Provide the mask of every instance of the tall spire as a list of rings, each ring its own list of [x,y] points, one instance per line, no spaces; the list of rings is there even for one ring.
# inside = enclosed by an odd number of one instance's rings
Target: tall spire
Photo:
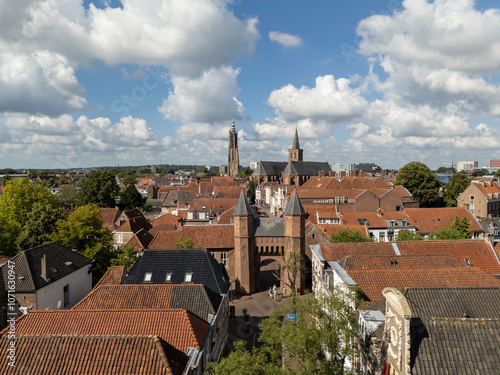
[[[294,150],[300,149],[299,142],[297,127],[296,129],[293,142],[291,150],[292,149],[296,149]]]

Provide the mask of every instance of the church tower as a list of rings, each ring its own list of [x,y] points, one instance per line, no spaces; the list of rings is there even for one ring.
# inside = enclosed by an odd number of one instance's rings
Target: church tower
[[[228,167],[228,175],[234,178],[239,171],[239,164],[238,143],[237,138],[238,134],[235,130],[235,123],[233,118],[232,127],[229,132],[229,144]]]
[[[288,160],[291,161],[303,161],[303,151],[304,150],[300,149],[297,127],[296,130],[292,146],[292,148],[288,150]]]

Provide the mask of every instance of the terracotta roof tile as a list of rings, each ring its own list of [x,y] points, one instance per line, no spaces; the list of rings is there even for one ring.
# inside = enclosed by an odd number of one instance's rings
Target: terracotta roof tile
[[[226,211],[220,215],[218,219],[216,224],[233,224],[233,216],[236,206],[234,206]]]
[[[190,347],[199,349],[202,345],[210,325],[204,320],[192,313],[184,309],[171,309],[169,310],[146,310],[142,311],[136,310],[33,310],[27,315],[22,315],[16,322],[16,337],[39,335],[108,335],[112,336],[125,335],[156,335],[184,353]],[[8,333],[8,328],[1,331],[2,336]]]
[[[444,228],[450,228],[452,225],[456,217],[460,218],[467,217],[470,223],[469,231],[473,232],[478,231],[482,231],[482,228],[470,212],[461,207],[449,207],[445,208],[407,208],[405,210],[411,220],[417,227],[418,232],[423,233],[432,233]]]
[[[171,309],[185,309],[190,311],[203,319],[208,320],[210,314],[215,315],[222,300],[222,296],[199,284],[150,284],[146,285],[142,284],[123,284],[119,285],[103,285],[92,290],[85,298],[72,308],[72,310],[126,310]]]
[[[384,270],[352,270],[346,271],[349,275],[363,291],[370,301],[374,302],[383,298],[382,290],[387,287],[393,287],[399,289],[410,287],[491,287],[500,286],[500,281],[494,277],[475,267],[463,267],[461,268],[446,268],[414,269],[410,272],[404,269]]]
[[[238,198],[198,198],[190,205],[189,211],[207,211],[211,210],[218,211],[224,211],[236,205]]]
[[[103,223],[103,227],[108,229],[113,232],[116,228],[114,223],[115,223],[122,211],[118,208],[102,208],[101,211],[101,216]]]
[[[126,273],[126,267],[124,266],[111,266],[95,286],[94,289],[98,288],[99,286],[106,285],[117,285],[121,283]]]
[[[106,374],[127,375],[133,373],[139,375],[153,374],[164,375],[179,375],[183,374],[188,361],[187,356],[155,336],[83,336],[49,335],[50,336],[16,337],[15,345],[16,351],[15,371],[9,366],[6,359],[0,362],[0,372],[4,374],[14,373],[28,375],[99,374]],[[12,341],[5,337],[0,339],[0,350],[6,353]]]
[[[141,229],[125,244],[128,246],[133,246],[134,251],[139,251],[145,248],[148,248],[149,244],[152,240],[155,237],[150,233],[143,229]]]
[[[160,224],[173,224],[179,227],[179,223],[182,222],[182,218],[179,217],[169,213],[168,213],[161,216],[154,220],[152,224],[153,226],[154,227]]]
[[[178,229],[177,225],[171,224],[158,224],[152,228],[149,232],[153,237],[154,238],[158,232],[163,231],[174,231]]]
[[[116,232],[130,232],[135,233],[139,232],[139,230],[143,229],[147,231],[149,231],[152,227],[151,223],[143,216],[139,216],[130,219],[123,223],[120,227],[116,229]]]
[[[366,256],[349,256],[341,259],[339,263],[346,271],[351,270],[389,270],[391,271],[397,269],[399,270],[404,269],[408,270],[433,268],[464,267],[460,262],[450,255],[445,254],[429,255],[403,255],[399,256],[395,255],[389,256],[378,256],[374,255]]]
[[[183,236],[190,238],[193,242],[194,248],[215,249],[223,249],[234,248],[234,225],[195,225],[191,226],[182,226],[179,230],[158,232],[149,246],[150,249],[175,249],[175,243]]]
[[[353,229],[359,231],[362,235],[366,236],[370,235],[367,232],[366,227],[361,225],[349,225],[327,224],[315,224],[317,228],[321,230],[323,234],[324,234],[330,238],[333,234],[337,234],[339,231],[349,229]]]
[[[326,261],[338,261],[346,256],[363,255],[395,255],[395,252],[392,243],[381,242],[377,243],[372,243],[367,242],[363,243],[338,243],[320,244],[321,254]]]
[[[369,223],[369,227],[388,227],[389,225],[387,221],[394,220],[396,227],[401,227],[398,222],[406,219],[408,226],[412,226],[413,224],[406,213],[402,211],[384,211],[380,210],[379,212],[343,212],[339,215],[341,222],[350,225],[359,225],[358,219],[366,219]]]
[[[446,241],[418,241],[398,242],[397,245],[401,254],[406,255],[415,254],[450,254],[455,258],[463,265],[467,265],[465,259],[469,259],[471,265],[481,269],[491,275],[500,275],[500,265],[495,253],[489,244],[483,240],[448,240]]]

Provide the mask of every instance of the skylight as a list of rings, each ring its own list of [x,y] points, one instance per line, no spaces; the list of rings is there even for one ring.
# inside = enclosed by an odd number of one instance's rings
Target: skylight
[[[192,280],[193,273],[186,273],[185,275],[184,282],[191,282]]]
[[[152,272],[146,272],[144,276],[144,280],[142,281],[147,282],[151,282],[152,276]]]
[[[172,282],[172,273],[167,273],[166,275],[165,282],[170,283],[168,282]]]

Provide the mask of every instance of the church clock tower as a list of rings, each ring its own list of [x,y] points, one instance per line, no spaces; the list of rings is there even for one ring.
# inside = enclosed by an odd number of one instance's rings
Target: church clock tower
[[[234,178],[239,171],[239,162],[238,145],[238,141],[237,139],[238,135],[235,129],[235,124],[233,118],[232,127],[229,132],[229,144],[228,167],[228,175]]]
[[[297,128],[296,130],[292,146],[292,148],[288,150],[288,160],[291,161],[303,161],[303,151],[301,148],[300,150],[299,141]]]

